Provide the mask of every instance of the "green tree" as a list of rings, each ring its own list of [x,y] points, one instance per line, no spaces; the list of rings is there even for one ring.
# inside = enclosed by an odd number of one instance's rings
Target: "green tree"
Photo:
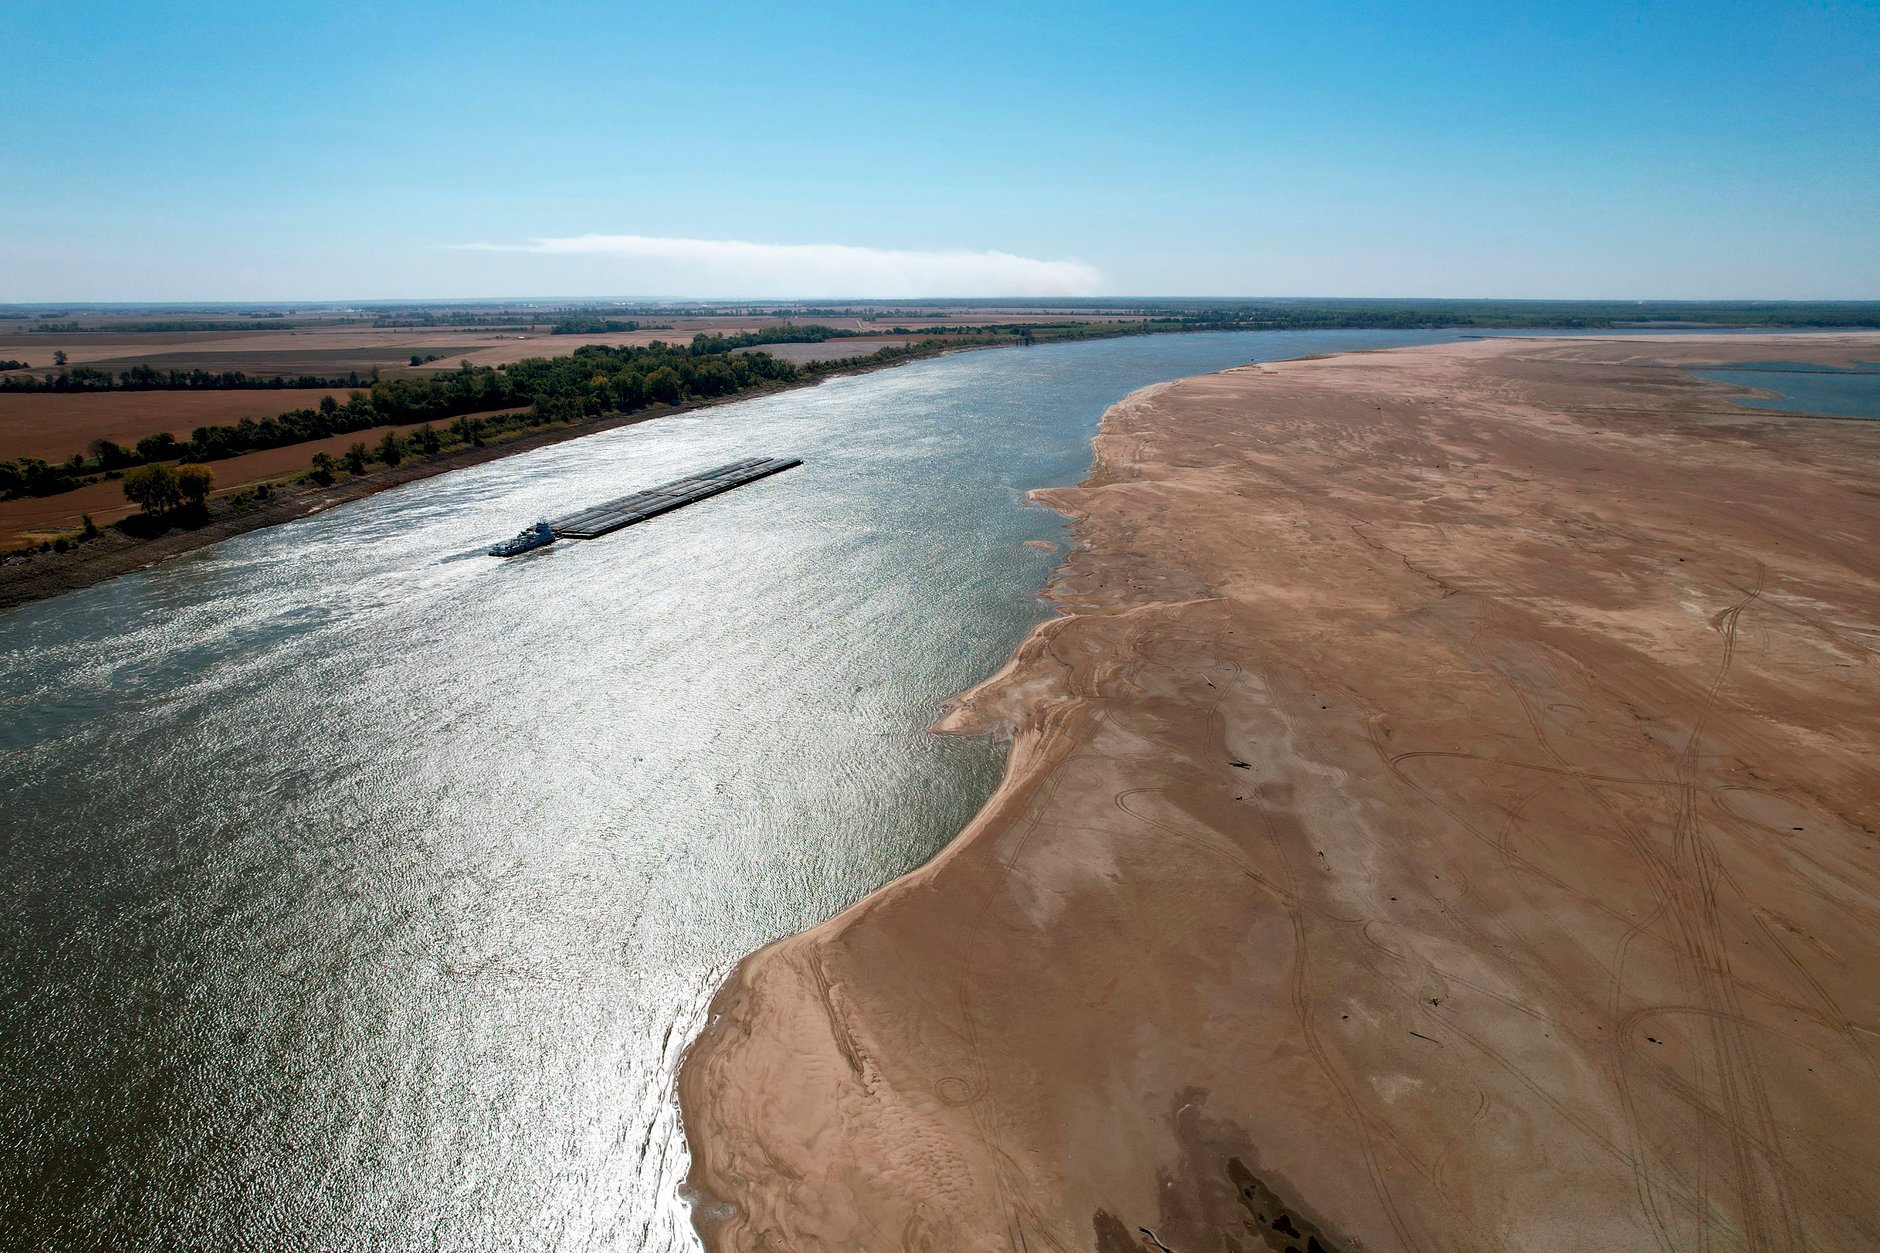
[[[100,469],[107,471],[122,468],[137,462],[136,454],[107,439],[92,440],[88,450],[97,458]]]
[[[23,488],[25,494],[36,496],[52,495],[66,489],[67,483],[60,469],[40,459],[31,457],[21,457],[17,464],[24,481]]]
[[[151,464],[132,469],[126,473],[122,481],[122,489],[127,500],[139,506],[144,513],[154,515],[175,507],[181,498],[176,471],[163,464]]]
[[[193,506],[203,507],[215,481],[213,471],[207,466],[199,464],[184,464],[177,467],[175,475],[177,491],[183,500]]]
[[[671,405],[679,403],[682,393],[682,384],[679,375],[669,366],[660,366],[645,378],[645,389],[649,398],[657,402]]]
[[[315,454],[312,460],[312,471],[311,476],[314,482],[322,486],[329,485],[334,481],[339,465],[337,460],[325,452]]]
[[[163,432],[138,440],[136,450],[138,455],[147,461],[157,461],[166,460],[179,455],[179,444],[173,435],[167,432]]]
[[[357,475],[365,473],[368,452],[366,446],[363,442],[355,442],[349,447],[345,456],[345,463],[350,473]]]
[[[67,352],[61,350],[56,350],[53,355],[54,363],[56,367],[62,367],[66,365],[68,360]]]
[[[387,432],[375,448],[374,455],[388,466],[397,466],[404,457],[404,443],[395,432]]]
[[[416,434],[416,440],[421,451],[426,455],[434,455],[441,450],[442,441],[439,435],[430,424],[426,423],[420,427]]]

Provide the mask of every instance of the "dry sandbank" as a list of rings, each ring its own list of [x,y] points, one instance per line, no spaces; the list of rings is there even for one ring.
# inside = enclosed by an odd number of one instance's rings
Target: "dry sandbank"
[[[1875,360],[1880,336],[1478,342],[1245,368],[1141,391],[1107,414],[1088,482],[1046,494],[1080,536],[1052,590],[1065,611],[947,715],[947,729],[1012,734],[1007,777],[984,811],[938,859],[822,926],[754,954],[726,984],[680,1075],[701,1229],[713,1249],[1288,1249],[1650,1250],[1880,1248],[1880,773],[1879,425],[1731,411],[1727,389],[1662,365],[1766,359]]]

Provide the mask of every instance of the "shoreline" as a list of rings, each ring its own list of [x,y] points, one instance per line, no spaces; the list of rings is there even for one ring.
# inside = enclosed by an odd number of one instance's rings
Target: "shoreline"
[[[1065,614],[1034,630],[1003,670],[951,702],[935,730],[1010,737],[1005,775],[979,815],[931,861],[816,926],[747,955],[720,987],[678,1073],[696,1225],[708,1248],[906,1246],[1155,1249],[1297,1234],[1326,1248],[1672,1246],[1715,1224],[1723,1239],[1874,1238],[1854,1206],[1880,1137],[1836,1126],[1842,1103],[1876,1095],[1876,1083],[1837,1066],[1830,1082],[1769,1044],[1760,988],[1792,967],[1810,1004],[1808,1058],[1853,1048],[1876,971],[1880,886],[1868,865],[1880,799],[1858,749],[1880,732],[1870,704],[1880,572],[1858,542],[1880,430],[1715,404],[1738,389],[1620,358],[1638,341],[1494,339],[1243,367],[1137,391],[1105,414],[1085,481],[1033,495],[1068,518],[1074,541],[1047,592]],[[1873,353],[1880,339],[1690,336],[1709,352]],[[1816,857],[1846,868],[1852,899],[1827,905],[1794,871]],[[1719,865],[1741,902],[1703,904]],[[1736,972],[1706,976],[1710,951],[1732,953]]]
[[[147,540],[130,537],[108,525],[100,536],[63,553],[36,554],[14,566],[0,566],[0,611],[79,590],[243,534],[292,521],[399,486],[509,456],[646,422],[815,386],[833,380],[952,355],[1010,345],[977,345],[887,361],[833,368],[812,377],[736,395],[695,400],[650,411],[600,417],[560,428],[539,428],[512,439],[384,468],[326,487],[296,488],[289,495],[251,506],[241,513],[221,515],[194,529],[174,528]]]

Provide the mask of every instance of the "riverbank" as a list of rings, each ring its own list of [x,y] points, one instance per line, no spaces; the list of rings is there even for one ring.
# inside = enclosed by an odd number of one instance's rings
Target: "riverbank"
[[[1245,367],[1140,391],[1107,414],[1086,483],[1039,496],[1071,517],[1080,540],[1051,589],[1065,615],[1039,629],[1002,673],[956,702],[942,729],[1012,738],[1006,777],[983,811],[937,859],[823,925],[753,954],[727,981],[679,1076],[699,1228],[710,1248],[1242,1248],[1865,1247],[1880,1242],[1865,1196],[1880,1164],[1880,1071],[1869,1026],[1880,1011],[1880,786],[1869,757],[1880,734],[1880,562],[1871,543],[1880,424],[1768,416],[1665,363],[1875,359],[1880,336],[1488,341]]]
[[[76,590],[245,533],[297,519],[404,484],[515,454],[639,423],[810,386],[836,378],[891,368],[932,357],[1002,345],[977,345],[836,366],[796,380],[730,395],[527,430],[520,434],[427,457],[412,455],[399,465],[352,476],[324,487],[291,475],[269,481],[270,494],[254,500],[250,483],[241,508],[233,508],[223,494],[205,523],[187,528],[179,526],[148,538],[135,537],[115,528],[104,528],[97,537],[61,551],[21,552],[0,563],[0,610]],[[304,445],[310,455],[325,446]],[[338,437],[352,443],[360,436]],[[297,446],[270,452],[273,456]],[[493,531],[492,541],[505,536]]]
[[[551,428],[541,428],[504,442],[465,448],[376,470],[323,487],[289,480],[276,485],[268,498],[249,502],[238,512],[223,500],[205,524],[187,528],[176,527],[149,538],[137,538],[114,528],[105,528],[98,537],[64,552],[35,553],[0,565],[0,609],[59,595],[252,531],[287,522],[414,481],[572,439],[725,401],[711,401]],[[503,538],[499,526],[491,539]]]

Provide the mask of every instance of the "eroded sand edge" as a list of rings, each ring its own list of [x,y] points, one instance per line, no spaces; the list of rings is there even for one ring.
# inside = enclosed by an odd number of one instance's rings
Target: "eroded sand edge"
[[[700,1229],[713,1249],[1771,1249],[1880,1247],[1871,1199],[1880,1185],[1880,691],[1873,658],[1880,632],[1880,425],[1731,412],[1726,393],[1667,362],[1880,359],[1880,336],[1490,341],[1243,368],[1138,392],[1106,415],[1090,480],[1043,497],[1072,517],[1080,541],[1052,589],[1067,615],[1040,628],[1003,672],[956,703],[945,729],[1012,733],[1008,775],[983,812],[936,860],[823,925],[752,955],[723,987],[680,1075]]]

